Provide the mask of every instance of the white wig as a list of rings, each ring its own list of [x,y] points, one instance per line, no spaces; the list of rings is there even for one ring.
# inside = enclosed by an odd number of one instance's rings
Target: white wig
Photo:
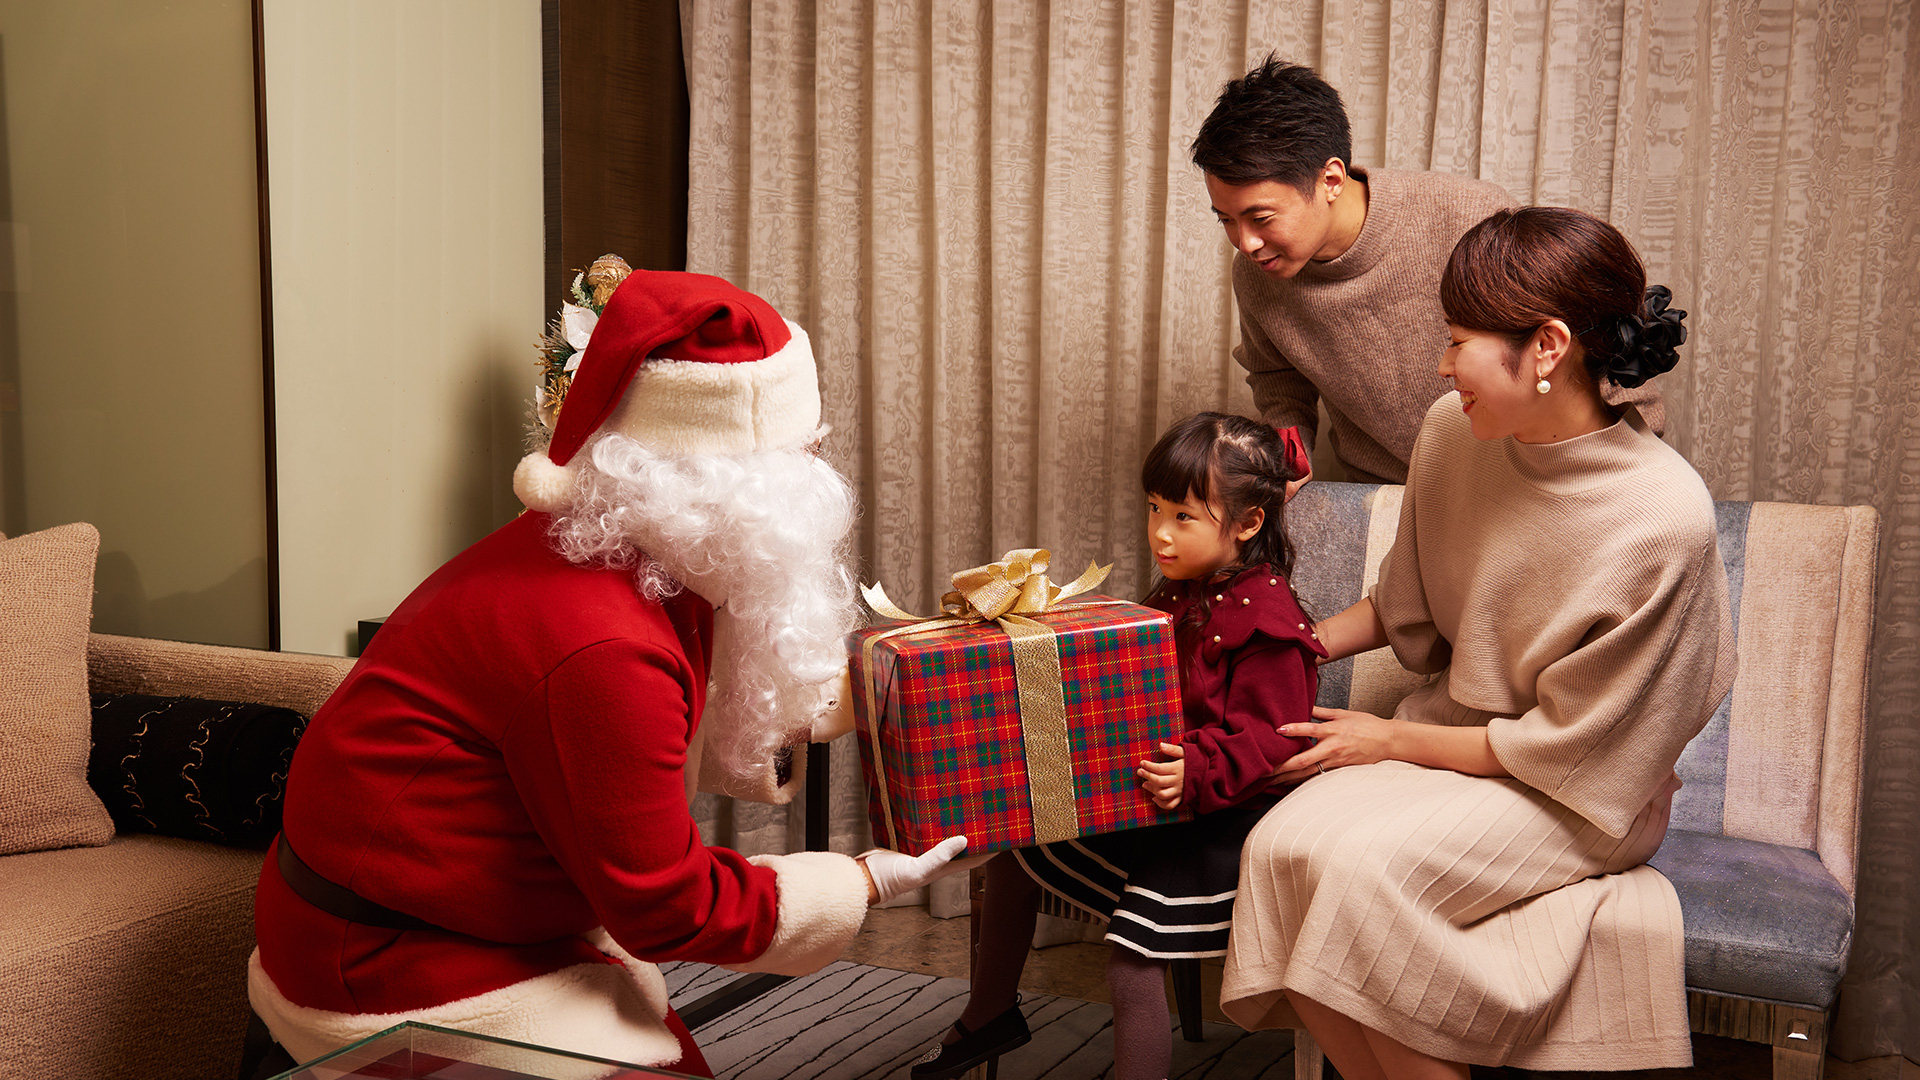
[[[557,551],[574,563],[634,570],[638,591],[657,602],[687,587],[716,606],[716,623],[731,624],[715,637],[727,651],[713,658],[712,686],[703,720],[708,757],[743,782],[760,773],[782,748],[802,742],[821,708],[820,685],[841,673],[846,663],[844,638],[857,622],[855,582],[847,569],[849,536],[855,515],[853,492],[837,471],[804,448],[727,455],[660,456],[622,433],[600,434],[581,456],[570,503],[555,513],[550,535]]]

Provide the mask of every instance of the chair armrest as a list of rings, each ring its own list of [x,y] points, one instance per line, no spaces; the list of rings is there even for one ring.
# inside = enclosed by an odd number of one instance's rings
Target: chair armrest
[[[150,694],[253,702],[289,708],[310,718],[351,669],[354,662],[347,658],[186,643],[114,635],[90,634],[88,644],[89,687],[92,692]]]
[[[1871,666],[1880,529],[1879,515],[1871,506],[1846,507],[1847,527],[1845,548],[1842,552],[1830,688],[1820,781],[1820,808],[1815,845],[1821,860],[1851,896],[1856,886],[1865,727],[1867,722],[1868,674]]]

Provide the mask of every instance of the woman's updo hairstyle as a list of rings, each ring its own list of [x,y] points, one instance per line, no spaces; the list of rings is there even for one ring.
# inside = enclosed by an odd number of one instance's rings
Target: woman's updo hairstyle
[[[1507,335],[1517,348],[1507,366],[1517,374],[1521,358],[1517,350],[1538,327],[1555,318],[1565,322],[1582,344],[1587,375],[1597,384],[1604,378],[1629,389],[1675,367],[1678,347],[1686,341],[1685,311],[1668,307],[1672,294],[1663,286],[1646,287],[1644,266],[1625,237],[1610,224],[1590,214],[1569,208],[1530,207],[1497,211],[1471,229],[1456,244],[1441,279],[1440,298],[1448,322],[1464,328]]]

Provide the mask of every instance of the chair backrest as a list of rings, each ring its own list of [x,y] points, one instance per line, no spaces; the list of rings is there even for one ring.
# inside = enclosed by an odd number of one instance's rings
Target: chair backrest
[[[1685,786],[1675,800],[1672,827],[1810,849],[1851,894],[1855,882],[1867,681],[1880,521],[1872,508],[1725,501],[1716,505],[1719,541],[1730,584],[1739,666],[1733,690],[1704,730],[1690,743],[1677,768]],[[1331,616],[1364,596],[1396,534],[1403,488],[1318,482],[1305,486],[1287,510],[1296,549],[1295,587],[1316,618]],[[1403,670],[1385,648],[1322,668],[1320,704],[1386,714],[1423,679]]]

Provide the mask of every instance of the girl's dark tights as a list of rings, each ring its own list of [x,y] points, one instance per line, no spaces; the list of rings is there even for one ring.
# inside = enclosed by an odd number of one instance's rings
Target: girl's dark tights
[[[1009,852],[986,863],[984,896],[970,997],[959,1021],[972,1032],[1013,1006],[1035,927],[1040,889]],[[1148,958],[1117,944],[1112,946],[1107,969],[1114,1013],[1116,1080],[1157,1080],[1167,1075],[1171,1062],[1171,1026],[1165,994],[1165,961]],[[945,1041],[952,1042],[959,1035],[950,1029]]]
[[[1107,970],[1114,1017],[1115,1051],[1115,1080],[1159,1080],[1168,1076],[1171,1064],[1172,1034],[1165,985],[1166,961],[1142,955],[1116,942],[1111,947]]]
[[[985,864],[986,881],[970,999],[959,1020],[970,1031],[975,1031],[1013,1006],[1036,924],[1039,888],[1010,852],[1004,852]],[[950,1030],[947,1041],[958,1037]]]

